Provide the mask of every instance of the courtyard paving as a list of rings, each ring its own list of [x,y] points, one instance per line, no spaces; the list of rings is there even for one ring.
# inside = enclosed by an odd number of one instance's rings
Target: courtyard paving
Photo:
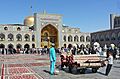
[[[120,79],[119,76],[120,78],[120,60],[116,60],[115,59],[114,64],[110,73],[109,76],[106,76],[104,75],[106,67],[101,67],[98,71],[97,73],[92,73],[90,69],[86,70],[85,74],[80,74],[79,72],[75,74],[70,73],[68,72],[68,68],[64,68],[64,70],[60,70],[60,58],[58,54],[57,57],[57,63],[56,63],[58,67],[55,69],[58,69],[60,71],[58,75],[50,75],[49,72],[49,55],[45,55],[31,54],[16,54],[14,55],[0,55],[0,75],[1,79]]]

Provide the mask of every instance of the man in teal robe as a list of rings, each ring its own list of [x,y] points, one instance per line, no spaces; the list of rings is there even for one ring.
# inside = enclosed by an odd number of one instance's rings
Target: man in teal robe
[[[55,44],[53,43],[51,44],[50,53],[50,74],[53,75],[54,73],[56,60],[56,56],[55,47],[54,49]]]

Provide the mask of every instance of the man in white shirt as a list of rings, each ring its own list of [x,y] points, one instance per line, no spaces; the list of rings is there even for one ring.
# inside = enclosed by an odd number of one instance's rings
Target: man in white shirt
[[[112,50],[111,49],[107,51],[108,53],[108,59],[107,57],[108,65],[107,66],[105,75],[108,76],[109,73],[112,67],[113,63],[113,57]]]

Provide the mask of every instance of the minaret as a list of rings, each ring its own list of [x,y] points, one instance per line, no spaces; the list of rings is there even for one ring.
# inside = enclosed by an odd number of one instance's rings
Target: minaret
[[[110,14],[110,29],[113,29],[114,27],[114,21],[115,15],[114,14]]]

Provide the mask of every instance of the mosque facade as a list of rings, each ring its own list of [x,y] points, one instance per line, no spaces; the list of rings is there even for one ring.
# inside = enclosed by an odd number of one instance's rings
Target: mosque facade
[[[24,19],[24,24],[0,24],[0,48],[37,48],[50,47],[51,43],[55,43],[55,47],[58,48],[59,48],[65,45],[68,46],[68,44],[76,44],[85,46],[85,47],[90,45],[90,33],[81,32],[80,29],[81,28],[75,28],[67,26],[63,26],[62,15],[55,14],[39,13],[34,13],[34,16],[29,16]]]

